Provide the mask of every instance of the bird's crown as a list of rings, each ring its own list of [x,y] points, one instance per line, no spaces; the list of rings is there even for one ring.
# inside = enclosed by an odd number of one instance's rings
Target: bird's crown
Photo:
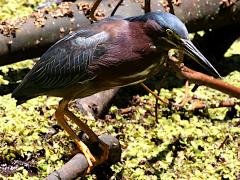
[[[149,12],[144,15],[127,18],[127,20],[132,21],[141,21],[145,22],[149,20],[153,20],[159,24],[162,28],[171,30],[183,39],[188,39],[188,32],[186,27],[182,21],[179,18],[172,14],[165,12]]]

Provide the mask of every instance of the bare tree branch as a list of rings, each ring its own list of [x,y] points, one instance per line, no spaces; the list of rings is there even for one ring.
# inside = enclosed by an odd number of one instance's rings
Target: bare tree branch
[[[183,65],[178,63],[179,62],[177,58],[172,56],[168,58],[172,61],[169,62],[171,67],[176,73],[179,78],[185,79],[189,80],[189,81],[197,84],[204,85],[211,88],[218,90],[233,97],[240,98],[240,88],[237,87],[223,81],[219,79],[215,79],[214,77],[210,76],[204,74],[193,70]]]
[[[3,65],[8,64],[22,60],[41,56],[47,49],[52,44],[60,39],[71,31],[81,28],[85,27],[91,23],[83,14],[83,12],[78,9],[77,4],[72,3],[68,3],[68,5],[65,3],[64,7],[60,7],[58,12],[57,10],[51,14],[44,11],[38,12],[34,14],[27,19],[22,19],[15,23],[7,21],[0,23],[5,25],[0,26],[0,33],[2,27],[2,34],[0,34],[0,66]]]

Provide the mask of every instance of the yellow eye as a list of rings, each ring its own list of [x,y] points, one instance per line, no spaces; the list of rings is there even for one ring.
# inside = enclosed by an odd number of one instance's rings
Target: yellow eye
[[[170,29],[166,29],[166,32],[168,36],[172,36],[174,34],[172,30]]]

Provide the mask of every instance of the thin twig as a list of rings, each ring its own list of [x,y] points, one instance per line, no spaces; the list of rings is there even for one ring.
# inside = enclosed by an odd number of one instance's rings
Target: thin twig
[[[191,91],[194,92],[197,90],[200,85],[195,84],[193,88],[192,87]]]
[[[145,14],[149,12],[151,12],[151,0],[145,0],[145,2],[144,7],[145,5],[144,10]]]
[[[116,12],[119,7],[123,2],[123,0],[120,0],[113,10],[111,14],[111,16],[114,16]]]
[[[158,98],[154,99],[156,100],[155,103],[155,122],[158,123]],[[161,87],[160,89],[159,87],[158,91],[157,96],[159,96],[160,92]]]
[[[199,101],[191,103],[193,104],[192,107],[193,105],[193,110],[199,109],[214,108],[229,107],[234,107],[236,105],[240,105],[240,102],[226,101],[222,101],[218,104],[214,104],[208,105],[205,103],[201,101]]]
[[[168,100],[164,100],[160,98],[157,94],[147,87],[144,83],[140,83],[140,86],[141,84],[144,88],[145,90],[146,88],[146,92],[147,91],[152,94],[152,95],[163,103],[165,104],[169,104]]]
[[[157,112],[158,108],[158,97],[157,99],[156,97],[155,106],[155,122],[158,123],[158,110]],[[160,84],[162,84],[165,80],[168,74],[168,70],[164,75],[163,77],[159,83]],[[160,88],[156,90],[158,91],[157,96],[159,97],[160,92],[161,88],[161,86],[158,87]]]
[[[226,143],[229,138],[229,135],[227,135],[223,142],[221,144],[218,149],[224,148],[223,147],[225,143]]]
[[[89,16],[92,20],[97,21],[97,18],[95,16],[95,12],[102,0],[95,0],[92,6],[89,11]]]
[[[174,9],[172,4],[172,0],[168,0],[168,5],[170,9],[169,12],[174,15],[175,15]]]

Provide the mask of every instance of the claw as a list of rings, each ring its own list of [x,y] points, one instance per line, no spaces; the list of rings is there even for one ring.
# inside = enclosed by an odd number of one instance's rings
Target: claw
[[[88,166],[88,170],[87,168],[86,174],[90,173],[97,161],[96,159],[91,153],[88,147],[81,141],[77,141],[76,143],[81,152],[83,153],[87,160],[89,165]]]

